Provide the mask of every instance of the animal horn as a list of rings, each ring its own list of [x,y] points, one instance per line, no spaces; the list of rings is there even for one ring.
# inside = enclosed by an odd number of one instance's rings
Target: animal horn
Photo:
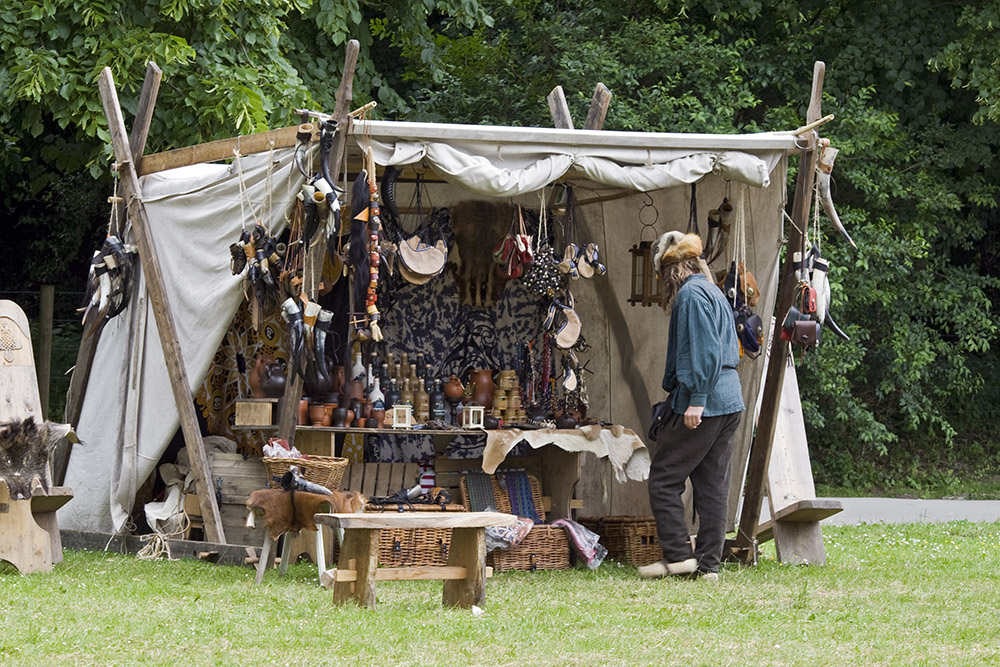
[[[845,341],[851,341],[850,336],[845,333],[836,323],[833,319],[828,309],[823,323],[839,337]]]
[[[821,205],[825,213],[840,233],[855,248],[858,247],[846,230],[834,207],[831,192],[831,176],[838,149],[828,146],[822,150],[819,163],[819,172],[817,176],[818,192]]]

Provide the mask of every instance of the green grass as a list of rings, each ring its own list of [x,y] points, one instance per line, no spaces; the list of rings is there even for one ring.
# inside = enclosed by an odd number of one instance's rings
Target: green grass
[[[0,571],[0,665],[405,665],[409,667],[468,665],[906,665],[1000,665],[1000,524],[867,525],[824,529],[828,566],[794,567],[777,564],[769,543],[757,568],[725,568],[719,582],[637,579],[634,568],[609,563],[594,571],[499,573],[488,582],[485,614],[441,607],[441,582],[384,582],[379,584],[378,610],[333,606],[331,593],[315,585],[315,570],[306,564],[294,565],[285,578],[269,571],[262,586],[253,586],[253,570],[191,561],[144,561],[117,555],[68,551],[53,572],[22,577],[5,565]]]

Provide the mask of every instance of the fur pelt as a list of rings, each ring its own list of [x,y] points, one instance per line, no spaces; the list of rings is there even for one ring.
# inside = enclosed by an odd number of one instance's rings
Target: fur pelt
[[[370,264],[368,244],[369,240],[369,224],[366,216],[362,215],[362,219],[358,219],[359,215],[366,213],[371,201],[366,170],[361,170],[354,182],[351,193],[351,223],[348,252],[350,264],[354,271],[353,287],[354,307],[356,312],[365,312],[365,303],[369,281],[369,272]]]
[[[755,278],[751,271],[746,269],[744,263],[740,262],[737,267],[737,272],[739,276],[739,281],[738,285],[741,296],[745,294],[745,299],[746,305],[752,308],[756,307],[760,300],[760,292]],[[715,274],[716,283],[721,290],[726,291],[725,284],[729,271],[722,270]]]
[[[703,244],[700,236],[692,233],[686,234],[679,231],[670,231],[661,235],[653,245],[652,255],[657,273],[660,266],[677,263],[684,260],[701,256],[703,252]]]
[[[332,496],[303,492],[290,492],[279,489],[263,489],[252,492],[246,504],[252,516],[248,518],[248,525],[253,525],[253,516],[261,516],[269,528],[271,537],[275,539],[287,532],[297,533],[301,530],[317,531],[313,516],[318,513],[358,513],[363,511],[368,499],[356,491],[332,491]]]
[[[454,233],[457,252],[451,252],[448,259],[456,268],[456,281],[460,299],[463,304],[478,308],[491,307],[503,289],[507,279],[497,273],[493,257],[493,249],[509,230],[515,211],[514,206],[496,201],[468,200],[456,204],[450,208],[450,221]]]
[[[77,441],[71,425],[44,422],[39,426],[32,417],[23,420],[0,425],[0,481],[6,482],[12,499],[19,500],[31,498],[33,484],[37,481],[46,493],[48,492],[48,468],[49,456],[53,448],[62,438],[67,437],[73,442]]]

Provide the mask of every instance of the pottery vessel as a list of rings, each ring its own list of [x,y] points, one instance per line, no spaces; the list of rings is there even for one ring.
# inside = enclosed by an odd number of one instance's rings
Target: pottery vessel
[[[373,408],[371,411],[371,419],[376,419],[376,428],[382,428],[385,422],[385,417],[386,413],[385,409]]]
[[[343,407],[336,407],[332,413],[332,426],[337,427],[344,427],[346,423],[348,410]]]
[[[321,426],[325,411],[325,406],[321,403],[315,403],[309,405],[309,417],[310,421],[313,426]]]
[[[286,382],[286,369],[284,363],[275,361],[264,365],[260,385],[263,395],[270,398],[281,398],[284,393]]]
[[[473,387],[472,398],[477,404],[484,406],[488,412],[492,407],[495,388],[491,369],[476,369],[471,372],[470,379],[470,383]]]
[[[309,425],[309,403],[308,399],[302,398],[299,403],[297,424],[301,425]]]

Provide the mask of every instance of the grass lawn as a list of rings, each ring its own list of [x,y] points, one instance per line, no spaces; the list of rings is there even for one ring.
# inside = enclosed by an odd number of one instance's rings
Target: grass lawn
[[[285,578],[269,571],[262,586],[253,586],[254,570],[188,561],[141,561],[129,556],[69,551],[52,573],[21,577],[9,565],[0,566],[0,665],[375,665],[379,666],[528,665],[1000,665],[1000,524],[955,524],[871,525],[825,528],[828,566],[796,567],[778,565],[769,543],[757,568],[725,568],[719,582],[637,579],[634,568],[608,563],[594,571],[499,573],[488,582],[485,614],[440,607],[441,582],[381,582],[377,611],[332,606],[331,593],[315,584],[315,570],[306,564],[294,565]]]

